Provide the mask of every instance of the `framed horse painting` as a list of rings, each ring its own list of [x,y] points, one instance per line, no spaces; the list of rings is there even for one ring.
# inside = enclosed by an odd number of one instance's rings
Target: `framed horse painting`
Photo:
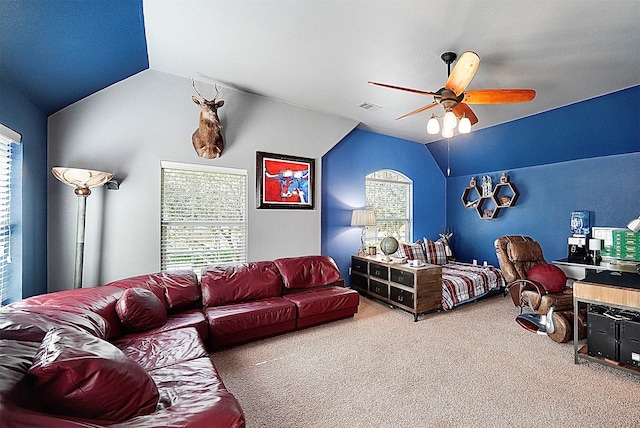
[[[315,180],[315,159],[262,152],[256,152],[257,203],[257,209],[314,209]]]

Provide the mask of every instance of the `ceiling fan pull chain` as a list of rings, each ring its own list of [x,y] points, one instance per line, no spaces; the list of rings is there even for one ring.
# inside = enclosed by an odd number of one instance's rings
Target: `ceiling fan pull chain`
[[[448,137],[447,142],[447,176],[450,176],[450,140]]]

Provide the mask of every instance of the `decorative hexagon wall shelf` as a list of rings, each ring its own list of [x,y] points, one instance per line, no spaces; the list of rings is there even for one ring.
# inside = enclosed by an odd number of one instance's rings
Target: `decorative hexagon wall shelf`
[[[519,194],[516,187],[509,181],[507,174],[503,172],[500,178],[500,182],[492,188],[490,177],[483,181],[483,191],[478,188],[475,177],[471,178],[469,186],[464,189],[461,198],[463,204],[466,208],[475,210],[481,219],[492,219],[497,217],[502,208],[508,208],[514,206],[518,198]]]

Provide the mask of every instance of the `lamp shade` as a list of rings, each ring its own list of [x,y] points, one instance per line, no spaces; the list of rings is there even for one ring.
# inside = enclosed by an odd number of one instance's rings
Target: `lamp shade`
[[[428,120],[427,125],[427,133],[431,135],[439,134],[440,130],[440,126],[438,121],[436,117],[434,116],[433,116]]]
[[[59,167],[54,167],[52,170],[52,174],[60,181],[68,185],[78,188],[90,188],[100,186],[110,180],[113,176],[113,174],[100,171],[73,168]]]
[[[442,131],[442,136],[445,138],[449,138],[453,137],[454,131],[454,129],[452,128],[448,128],[444,127]]]
[[[443,121],[443,127],[446,128],[454,129],[456,127],[457,123],[457,119],[455,114],[451,111],[447,111],[444,116]]]
[[[353,210],[352,215],[351,222],[351,226],[372,226],[376,224],[375,212],[372,210]]]
[[[463,117],[460,121],[459,126],[458,124],[458,129],[461,134],[470,133],[471,129],[471,122],[469,118],[465,117]]]
[[[638,218],[631,220],[626,227],[634,232],[639,232],[640,230],[640,216]]]

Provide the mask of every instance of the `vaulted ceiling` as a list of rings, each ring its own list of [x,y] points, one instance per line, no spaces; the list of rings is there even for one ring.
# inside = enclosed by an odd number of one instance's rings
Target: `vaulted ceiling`
[[[521,0],[450,1],[444,0],[418,1],[388,0],[377,1],[281,0],[250,1],[82,0],[0,0],[0,78],[20,91],[48,115],[107,86],[148,68],[208,82],[212,82],[296,105],[357,120],[363,129],[418,142],[428,142],[441,138],[426,135],[425,126],[431,112],[442,114],[441,106],[399,121],[394,118],[432,102],[434,98],[370,85],[369,80],[428,91],[440,90],[447,78],[447,67],[440,57],[444,51],[476,51],[481,63],[468,89],[505,88],[533,88],[538,94],[532,102],[517,104],[471,106],[480,120],[473,130],[501,124],[640,84],[640,3],[636,0],[531,1]],[[382,107],[374,111],[360,107],[364,102]]]

